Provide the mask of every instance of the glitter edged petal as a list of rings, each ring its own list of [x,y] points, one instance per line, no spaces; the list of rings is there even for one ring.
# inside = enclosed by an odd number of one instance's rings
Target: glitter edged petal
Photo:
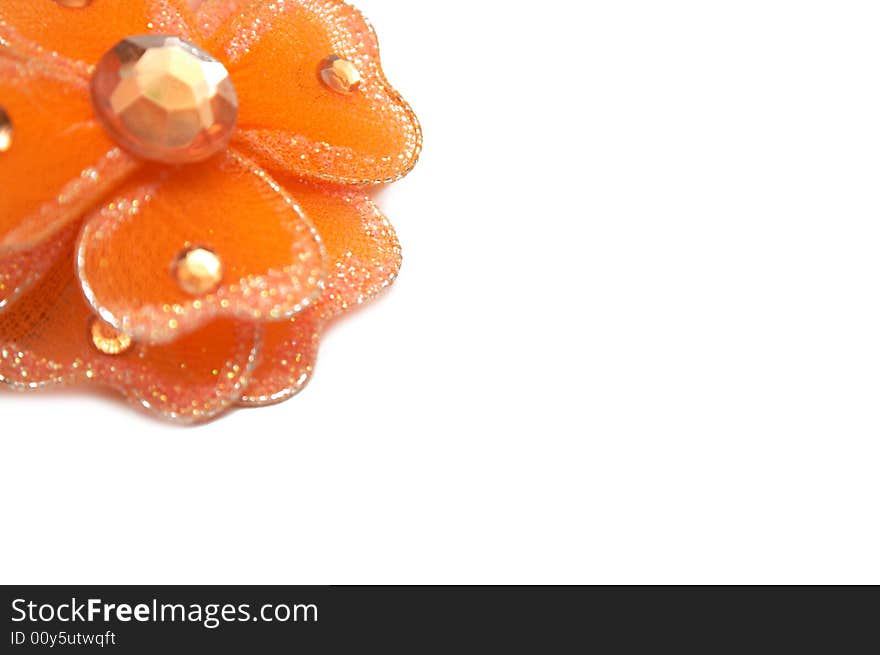
[[[0,255],[0,313],[7,309],[46,274],[62,254],[70,256],[78,229],[77,225],[70,225],[57,233],[51,238],[29,250],[4,255]]]
[[[12,55],[30,59],[43,55],[50,57],[55,53],[63,57],[91,64],[96,63],[104,53],[124,37],[152,32],[178,35],[191,41],[196,38],[195,18],[186,0],[93,0],[87,7],[67,7],[53,0],[1,0],[0,5],[0,43],[7,42]]]
[[[298,202],[320,233],[327,252],[328,270],[324,293],[318,303],[322,320],[331,319],[356,306],[366,303],[394,282],[399,273],[402,262],[401,248],[394,228],[367,194],[336,188],[289,184],[289,186],[296,195]]]
[[[63,79],[41,65],[11,61],[0,57],[0,102],[12,125],[12,135],[8,150],[0,154],[0,177],[3,181],[3,190],[0,194],[0,253],[30,248],[80,216],[138,166],[134,161],[115,147],[95,120],[86,89],[74,79]]]
[[[246,386],[259,355],[262,328],[258,325],[226,319],[221,319],[168,345],[156,346],[137,346],[134,354],[127,363],[125,393],[128,398],[165,419],[187,424],[204,422],[219,415],[237,402]]]
[[[281,323],[266,323],[263,338],[261,358],[253,373],[252,378],[240,400],[242,406],[258,407],[276,404],[285,401],[302,391],[311,378],[318,352],[321,322],[316,311],[312,309]]]
[[[131,401],[164,418],[183,423],[201,422],[212,418],[238,401],[258,356],[260,326],[221,320],[168,346],[148,346],[136,344],[126,353],[113,356],[102,354],[91,345],[89,328],[95,316],[82,298],[78,281],[73,274],[69,249],[66,257],[58,258],[49,272],[17,303],[0,315],[0,380],[13,390],[29,390],[91,383],[119,390]]]
[[[72,246],[54,264],[42,279],[5,312],[0,315],[0,380],[13,389],[23,390],[75,384],[94,378],[99,374],[103,377],[114,372],[104,369],[103,360],[91,346],[88,339],[89,323],[93,314],[82,298],[71,262]]]
[[[245,406],[264,406],[287,400],[301,391],[311,379],[317,357],[321,332],[325,322],[374,297],[393,282],[399,271],[401,263],[401,251],[394,229],[367,195],[340,189],[291,184],[287,185],[296,196],[301,206],[316,226],[326,246],[330,272],[327,279],[324,293],[316,306],[283,323],[267,323],[262,356],[240,403]]]
[[[320,238],[293,198],[262,171],[232,151],[207,161],[133,181],[116,199],[88,219],[78,245],[77,264],[85,295],[96,311],[110,324],[143,343],[167,343],[222,316],[258,321],[284,319],[306,309],[321,293],[324,274],[324,250]],[[191,247],[205,247],[216,253],[224,265],[224,278],[216,291],[198,298],[180,289],[171,270],[180,253]]]
[[[272,171],[291,171],[303,177],[342,184],[368,185],[392,182],[409,172],[417,161],[421,147],[421,130],[412,109],[388,83],[381,69],[377,41],[372,28],[358,11],[341,0],[265,0],[254,3],[214,35],[208,48],[226,61],[241,102],[236,143]],[[318,71],[322,62],[332,54],[354,63],[363,79],[358,90],[351,94],[336,93],[323,84]]]

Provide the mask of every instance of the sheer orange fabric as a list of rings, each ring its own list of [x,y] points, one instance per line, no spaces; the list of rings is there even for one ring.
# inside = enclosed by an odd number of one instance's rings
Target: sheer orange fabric
[[[0,380],[19,390],[88,383],[117,388],[149,410],[184,423],[202,421],[218,414],[237,402],[246,406],[261,406],[284,401],[303,389],[311,378],[317,358],[320,335],[328,321],[376,296],[396,278],[400,265],[400,248],[393,228],[365,194],[337,189],[320,189],[290,182],[291,192],[301,199],[303,210],[313,212],[316,226],[327,228],[328,269],[336,271],[316,305],[285,321],[263,323],[261,333],[254,332],[259,326],[250,322],[216,321],[172,343],[158,346],[141,346],[121,356],[105,356],[95,350],[87,337],[91,321],[99,320],[84,299],[68,257],[60,256],[38,285],[28,291],[6,312],[0,311]],[[60,247],[72,254],[74,233],[59,234]]]
[[[220,29],[208,43],[209,50],[227,59],[231,76],[242,99],[238,143],[267,166],[337,183],[374,184],[394,181],[411,170],[420,152],[421,132],[415,115],[399,94],[390,87],[379,65],[378,46],[373,30],[357,10],[343,2],[321,0],[295,2],[257,2]],[[362,79],[357,94],[328,93],[318,74],[321,62],[329,55],[337,55],[355,63]]]
[[[80,218],[83,211],[132,171],[133,165],[129,157],[117,149],[94,119],[84,82],[73,75],[33,62],[22,62],[0,57],[0,103],[13,126],[12,146],[0,156],[0,178],[3,182],[3,190],[0,194],[0,252],[25,249],[46,238],[69,222]]]
[[[394,281],[400,269],[400,248],[394,230],[363,188],[399,178],[413,167],[421,149],[421,130],[411,109],[387,82],[380,66],[376,36],[361,15],[342,0],[94,0],[84,8],[71,8],[51,0],[3,0],[0,4],[0,109],[11,120],[11,142],[0,154],[0,350],[0,381],[16,391],[89,383],[115,388],[138,406],[183,424],[208,420],[234,405],[263,405],[290,398],[312,378],[321,332],[339,314],[374,297]],[[92,65],[123,38],[148,32],[177,36],[208,50],[228,69],[240,102],[238,126],[229,149],[199,164],[175,165],[142,161],[112,140],[96,120],[89,93]],[[216,285],[203,292],[181,284],[174,271],[181,254],[193,248],[206,248],[222,265]],[[318,75],[323,62],[331,55],[347,59],[360,73],[360,85],[342,94]]]
[[[106,355],[96,350],[88,337],[92,321],[99,320],[84,300],[69,260],[61,256],[42,281],[0,316],[0,334],[3,340],[0,350],[0,379],[15,390],[32,390],[61,385],[92,383],[117,389],[134,402],[164,417],[187,423],[209,419],[229,407],[239,399],[258,357],[260,325],[226,320],[213,323],[201,331],[161,347],[136,344],[127,352],[117,355]]]
[[[39,281],[60,257],[70,252],[78,229],[78,225],[70,225],[43,242],[39,246],[18,252],[12,252],[0,256],[0,311],[11,305],[22,294]]]
[[[263,356],[241,401],[246,405],[266,405],[285,400],[304,388],[313,373],[321,333],[327,323],[351,308],[371,300],[396,279],[401,266],[401,249],[394,229],[375,204],[365,194],[326,187],[305,186],[288,180],[289,187],[322,236],[328,255],[328,271],[324,291],[316,306],[295,316],[290,321],[266,324],[263,347]]]
[[[0,4],[0,27],[14,36],[10,40],[16,53],[22,56],[33,56],[35,49],[57,53],[64,57],[93,64],[120,39],[128,36],[156,32],[180,35],[194,41],[197,37],[194,16],[186,0],[94,0],[85,8],[72,8],[51,0],[3,0]]]
[[[108,322],[138,340],[155,343],[171,341],[222,314],[250,320],[282,319],[302,310],[318,297],[325,270],[323,246],[317,233],[289,194],[247,160],[230,151],[203,163],[170,170],[153,170],[136,180],[88,220],[80,239],[78,265],[83,286],[93,307]],[[224,284],[208,295],[193,297],[180,288],[168,270],[181,251],[192,246],[203,246],[221,254],[225,270]]]

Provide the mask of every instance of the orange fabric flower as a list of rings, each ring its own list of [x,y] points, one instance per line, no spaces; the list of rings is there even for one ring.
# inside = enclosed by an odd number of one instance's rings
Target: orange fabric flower
[[[346,309],[370,299],[393,281],[400,267],[400,248],[392,227],[368,196],[367,187],[395,181],[413,169],[421,147],[421,131],[413,112],[382,75],[375,33],[358,11],[338,0],[94,0],[77,9],[56,0],[4,0],[0,5],[0,131],[7,125],[8,147],[0,140],[0,328],[0,380],[16,390],[89,382],[117,388],[133,401],[165,417],[184,422],[205,421],[235,404],[261,405],[282,401],[302,389],[311,375],[323,326]],[[97,116],[89,90],[96,63],[122,39],[149,33],[177,36],[222,62],[238,96],[238,121],[227,147],[210,158],[182,165],[142,159],[111,136]],[[223,271],[211,289],[196,293],[171,272],[182,255],[198,247],[216,255]],[[317,71],[329,57],[341,59],[359,75],[357,91],[339,94]]]

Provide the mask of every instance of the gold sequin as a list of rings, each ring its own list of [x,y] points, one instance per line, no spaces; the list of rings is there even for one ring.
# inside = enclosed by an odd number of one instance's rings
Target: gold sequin
[[[351,62],[332,54],[321,63],[320,72],[321,78],[325,85],[338,93],[345,94],[350,94],[355,92],[361,84],[361,75],[356,66]]]
[[[122,333],[98,318],[93,318],[91,322],[90,332],[93,345],[100,352],[106,355],[119,355],[124,353],[131,348],[132,344],[131,338],[127,335]]]
[[[223,277],[223,267],[222,262],[217,254],[206,248],[197,247],[185,250],[177,258],[173,267],[173,273],[180,288],[190,295],[199,296],[216,291]]]

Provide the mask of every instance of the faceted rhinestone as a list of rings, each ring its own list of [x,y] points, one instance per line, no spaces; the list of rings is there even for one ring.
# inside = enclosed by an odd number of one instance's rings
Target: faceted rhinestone
[[[202,50],[176,37],[161,35],[129,37],[115,46],[98,63],[91,82],[92,100],[98,117],[112,137],[124,148],[145,159],[174,164],[202,161],[226,147],[234,129],[238,112],[237,95],[226,69],[221,63]]]
[[[0,153],[6,152],[11,148],[13,139],[13,127],[12,122],[5,110],[0,106]]]
[[[361,81],[361,75],[355,65],[351,62],[335,55],[331,55],[322,62],[320,69],[320,74],[323,81],[328,87],[337,92],[343,94],[350,94],[355,92],[359,86]]]
[[[216,290],[222,280],[223,274],[223,267],[222,262],[216,253],[206,248],[197,247],[185,250],[177,258],[173,267],[173,273],[178,284],[183,291],[194,296],[201,296]]]
[[[118,331],[114,328],[98,318],[92,318],[90,330],[92,343],[97,350],[103,354],[108,355],[121,355],[130,349],[132,344],[131,338],[127,335]]]

